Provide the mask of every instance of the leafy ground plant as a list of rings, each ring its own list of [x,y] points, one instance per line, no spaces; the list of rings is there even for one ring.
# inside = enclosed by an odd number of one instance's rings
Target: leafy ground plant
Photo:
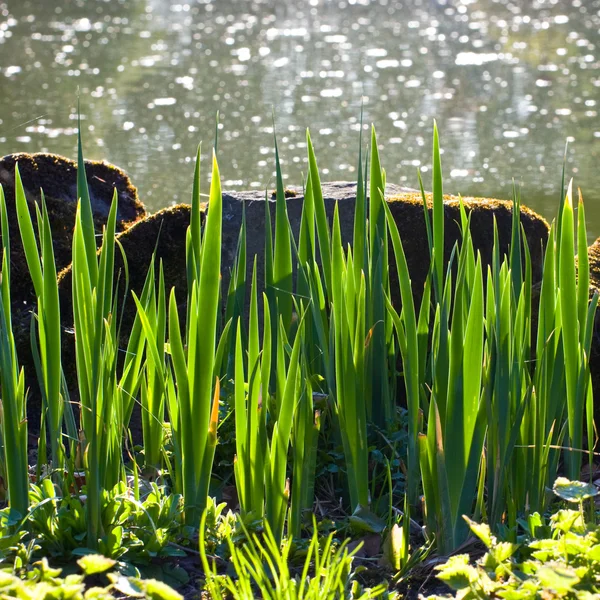
[[[591,485],[560,478],[555,482],[554,491],[561,499],[578,504],[579,510],[560,509],[550,517],[550,527],[546,526],[538,512],[529,517],[529,534],[541,533],[522,545],[505,541],[500,541],[492,534],[488,525],[476,523],[465,517],[471,530],[487,548],[487,553],[473,564],[467,554],[454,556],[437,568],[440,572],[438,577],[456,591],[455,596],[447,595],[428,596],[429,600],[454,597],[464,599],[506,598],[512,600],[523,600],[537,598],[561,598],[577,600],[590,600],[600,596],[600,527],[593,522],[586,521],[583,510],[583,504],[585,500],[598,494],[598,490]]]
[[[162,582],[151,579],[146,580],[124,576],[113,570],[117,562],[101,555],[90,554],[77,560],[81,573],[61,576],[61,569],[51,568],[46,558],[34,564],[23,578],[6,571],[0,571],[0,597],[5,598],[12,598],[56,600],[66,599],[73,600],[111,600],[124,597],[154,600],[184,600],[180,594]]]

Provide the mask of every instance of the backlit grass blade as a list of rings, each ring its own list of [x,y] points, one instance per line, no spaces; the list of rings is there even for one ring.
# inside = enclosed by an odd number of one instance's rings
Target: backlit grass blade
[[[402,306],[401,319],[389,301],[387,301],[388,310],[392,316],[399,339],[402,358],[409,420],[408,427],[408,471],[407,490],[410,504],[416,505],[419,476],[417,439],[418,433],[418,419],[420,404],[420,374],[424,374],[423,368],[425,359],[419,356],[419,351],[423,349],[419,342],[417,332],[417,323],[409,271],[400,235],[392,214],[386,203],[383,205],[396,262]]]
[[[326,213],[317,163],[310,135],[307,129],[306,135],[307,141],[309,166],[314,200],[314,208],[322,269],[325,281],[325,288],[327,296],[331,295],[332,282],[331,263],[331,237],[329,225]]]
[[[316,243],[315,220],[315,213],[313,187],[311,174],[309,169],[305,182],[304,197],[302,208],[301,223],[298,244],[298,258],[301,264],[305,265],[307,261],[311,261],[315,254]]]
[[[64,449],[62,443],[62,424],[64,409],[64,404],[61,392],[62,371],[61,360],[61,328],[59,295],[50,221],[43,194],[42,195],[42,225],[43,231],[42,254],[43,276],[43,294],[38,300],[38,311],[41,322],[40,332],[41,352],[44,375],[44,381],[48,406],[49,428],[53,465],[55,469],[62,469],[64,465]]]
[[[241,325],[238,321],[235,350],[234,393],[235,403],[236,443],[236,459],[234,464],[236,481],[241,510],[244,515],[252,513],[255,518],[262,518],[264,514],[265,486],[265,465],[267,460],[266,429],[266,404],[262,406],[261,397],[262,387],[261,376],[263,372],[261,368],[259,347],[256,260],[256,256],[253,268],[250,314],[247,369],[244,368],[244,353],[242,348]],[[263,344],[270,344],[270,333],[266,326]],[[270,365],[263,365],[265,373],[270,371]],[[271,360],[268,349],[263,359]]]
[[[198,360],[195,366],[198,370],[193,381],[198,385],[194,388],[197,420],[192,421],[200,424],[200,429],[196,432],[198,445],[202,450],[206,444],[207,428],[209,424],[212,397],[214,354],[216,341],[217,314],[220,308],[219,295],[221,259],[222,215],[222,200],[220,176],[216,157],[213,153],[213,158],[209,204],[202,244],[201,266],[198,290],[198,313],[202,318],[202,334],[198,344]],[[208,486],[202,492],[208,492]],[[204,496],[202,503],[206,501]],[[207,479],[206,474],[202,475]]]
[[[245,202],[242,202],[242,222],[238,238],[234,264],[230,277],[230,282],[226,306],[225,317],[226,322],[230,320],[237,321],[238,317],[243,315],[246,290],[246,233],[247,229],[246,220],[246,209]]]
[[[513,293],[517,296],[520,290],[523,279],[522,268],[521,245],[520,199],[520,193],[513,180],[513,195],[512,218],[512,224],[510,250],[510,258],[509,263],[513,281]]]
[[[568,150],[568,139],[565,143],[563,156],[560,195],[556,221],[556,238],[557,242],[556,255],[556,271],[558,272],[559,268],[560,252],[560,241],[562,238],[562,224],[565,200],[566,200],[566,191],[565,187],[566,181],[566,174]]]
[[[433,276],[435,296],[438,302],[442,299],[444,259],[443,253],[444,249],[444,214],[442,172],[439,142],[439,136],[436,122],[434,120],[433,139],[432,189],[433,217],[432,234],[433,242],[433,246],[436,250],[436,254],[434,258],[434,274]]]
[[[245,377],[240,324],[238,320],[236,329],[235,360],[234,380],[235,384],[234,405],[236,454],[234,460],[234,469],[236,485],[242,515],[250,512],[252,505],[252,499],[250,487],[251,479],[253,475],[261,477],[259,472],[255,474],[250,466],[245,462],[249,459],[248,442],[248,429],[246,425],[248,414],[246,403],[246,381]]]
[[[357,167],[358,177],[357,175],[356,198],[354,219],[353,240],[353,246],[355,275],[355,279],[359,280],[361,270],[367,270],[366,264],[367,222],[365,190],[365,183],[363,175],[362,156],[362,140],[363,118],[363,110],[361,105],[360,129]]]
[[[314,410],[313,397],[313,390],[305,356],[301,358],[302,370],[302,389],[294,420],[292,444],[293,448],[293,482],[288,534],[299,539],[301,532],[302,517],[305,511],[310,512],[314,502],[314,489],[317,460],[318,437],[320,428],[320,412]]]
[[[60,315],[56,268],[55,264],[51,229],[43,193],[41,193],[42,211],[36,206],[37,221],[40,234],[40,250],[38,246],[17,163],[15,167],[15,202],[20,233],[27,262],[38,302],[36,323],[39,330],[40,356],[40,384],[45,399],[46,415],[49,429],[53,464],[57,470],[63,467],[63,452],[61,442],[61,430],[63,411],[63,404],[60,392],[61,384],[61,338]]]
[[[190,228],[191,238],[192,244],[191,248],[193,253],[193,264],[195,268],[195,277],[199,278],[199,273],[201,257],[201,214],[200,205],[201,201],[200,192],[200,171],[201,145],[198,145],[195,164],[193,182],[191,207]]]
[[[287,456],[291,438],[291,433],[295,409],[299,395],[299,372],[300,354],[302,343],[302,325],[305,317],[301,314],[299,325],[293,345],[286,373],[276,421],[273,430],[271,446],[270,463],[268,467],[266,505],[266,516],[273,529],[273,534],[278,543],[282,539],[289,497],[289,491],[286,484],[286,476]],[[279,341],[278,346],[286,339],[285,328],[280,319],[279,328]]]
[[[428,244],[430,256],[430,260],[433,255],[433,240],[431,218],[429,214],[428,204],[425,192],[420,169],[418,169],[417,173],[420,191],[423,204],[424,216]]]
[[[559,286],[561,294],[561,316],[563,324],[562,333],[565,356],[566,393],[567,397],[569,436],[569,445],[576,449],[582,449],[582,430],[583,398],[577,396],[577,385],[579,366],[579,336],[578,329],[577,288],[575,266],[574,215],[572,200],[572,181],[568,187],[563,208],[561,237],[559,243],[560,250],[559,267]],[[567,457],[568,476],[574,480],[578,479],[581,461],[581,456],[579,452],[568,452]]]
[[[579,198],[577,216],[577,295],[579,330],[579,340],[580,344],[584,344],[585,334],[585,327],[589,303],[589,282],[590,278],[589,269],[589,261],[587,245],[587,237],[585,221],[585,212],[583,198],[579,190]]]
[[[120,407],[123,424],[127,426],[131,416],[137,392],[141,383],[141,370],[144,354],[146,338],[143,332],[143,327],[139,316],[136,312],[125,353],[125,358],[118,388],[122,398]],[[140,298],[142,306],[147,306],[150,296],[154,289],[155,281],[155,256],[153,253]]]
[[[287,206],[279,157],[277,141],[275,136],[276,182],[276,204],[275,237],[273,273],[273,284],[275,288],[278,309],[283,319],[285,327],[289,330],[292,318],[292,293],[293,289],[292,274],[292,255],[290,233],[290,228],[287,210]]]
[[[209,203],[202,240],[194,239],[190,232],[187,253],[188,268],[194,259],[194,248],[200,249],[200,270],[191,269],[191,286],[189,290],[185,341],[188,345],[185,350],[180,327],[175,291],[171,290],[169,301],[169,346],[179,401],[176,414],[170,416],[177,418],[176,430],[181,454],[181,473],[186,523],[192,525],[199,522],[200,515],[206,504],[216,441],[216,423],[219,397],[214,384],[217,341],[217,324],[220,307],[220,279],[222,235],[222,197],[218,165],[213,152],[213,160]],[[193,210],[200,211],[199,203],[194,205]],[[194,231],[194,235],[200,235],[200,231]]]
[[[2,400],[3,461],[6,474],[9,505],[21,516],[25,516],[29,506],[28,491],[29,486],[26,405],[25,385],[23,369],[19,369],[13,333],[10,306],[10,243],[6,205],[2,186],[0,186],[0,211],[3,251],[0,290],[0,389]]]
[[[15,203],[20,232],[26,259],[35,292],[37,297],[43,296],[43,277],[40,256],[31,219],[19,170],[18,163],[15,166]]]
[[[122,459],[120,439],[122,424],[117,421],[115,405],[116,389],[116,362],[117,342],[116,317],[112,317],[117,307],[113,298],[113,282],[115,235],[118,198],[115,190],[103,236],[103,242],[98,258],[95,251],[96,244],[82,153],[80,136],[78,162],[78,193],[82,195],[77,209],[73,239],[73,308],[77,373],[81,403],[81,419],[84,436],[84,449],[88,510],[88,546],[93,549],[97,548],[102,529],[101,516],[101,489],[114,487],[121,475]]]
[[[166,319],[166,307],[164,273],[161,260],[159,272],[158,291],[158,298],[153,289],[149,293],[144,307],[135,294],[133,294],[146,339],[146,362],[141,384],[142,427],[145,452],[145,462],[147,467],[160,469],[162,459],[163,429],[166,390],[165,353]],[[154,288],[154,280],[151,287]]]
[[[96,255],[95,232],[93,215],[86,175],[82,146],[81,117],[80,110],[78,101],[78,147],[77,170],[77,196],[80,203],[81,217],[81,225],[83,232],[83,237],[87,262],[90,273],[91,284],[96,285],[98,270],[98,265]]]
[[[176,384],[177,400],[169,403],[169,414],[174,434],[179,434],[176,438],[181,454],[181,489],[184,499],[184,505],[187,509],[186,516],[186,521],[192,525],[196,488],[196,479],[194,457],[194,441],[186,424],[190,424],[192,418],[190,394],[186,356],[180,328],[174,287],[170,292],[169,305],[169,344],[174,375]],[[196,294],[196,284],[194,281],[191,293],[192,300]]]
[[[370,169],[369,222],[369,226],[370,254],[373,264],[377,262],[380,250],[380,239],[386,239],[385,220],[383,209],[385,187],[384,180],[379,157],[375,127],[371,128],[371,156]],[[387,253],[387,246],[385,246],[383,251]]]
[[[385,213],[383,209],[385,184],[385,173],[380,163],[375,130],[372,126],[371,144],[369,215],[369,257],[370,265],[366,287],[368,295],[367,304],[367,328],[372,333],[367,354],[367,377],[368,416],[380,429],[390,428],[394,422],[394,402],[391,396],[388,372],[388,350],[393,327],[387,315],[384,296],[389,293],[388,243]]]

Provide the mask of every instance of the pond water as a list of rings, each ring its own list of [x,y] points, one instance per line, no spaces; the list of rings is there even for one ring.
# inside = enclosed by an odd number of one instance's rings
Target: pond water
[[[552,220],[557,205],[565,140],[569,140],[567,171],[584,193],[590,238],[600,235],[600,0],[400,0],[196,0],[191,2],[160,0],[65,0],[59,3],[43,0],[0,1],[0,153],[49,151],[74,157],[76,146],[76,103],[80,91],[86,157],[111,161],[128,171],[150,210],[189,199],[196,146],[203,139],[202,156],[207,159],[214,139],[216,111],[220,111],[219,161],[225,189],[272,188],[274,167],[272,109],[287,184],[301,185],[306,165],[305,129],[309,126],[324,180],[355,179],[361,102],[364,102],[364,122],[376,125],[388,181],[416,188],[418,166],[429,188],[432,120],[437,118],[442,138],[445,192],[510,198],[512,177],[522,186],[522,201]],[[211,163],[204,161],[204,179]]]

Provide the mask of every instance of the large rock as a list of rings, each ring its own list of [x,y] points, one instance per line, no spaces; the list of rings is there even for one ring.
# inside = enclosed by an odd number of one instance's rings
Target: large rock
[[[0,159],[0,184],[3,188],[7,206],[9,225],[12,272],[11,290],[13,306],[17,312],[30,309],[35,297],[21,242],[15,208],[15,165],[18,164],[28,204],[35,223],[35,202],[40,202],[40,190],[43,190],[50,220],[57,271],[70,264],[72,240],[77,202],[77,166],[73,161],[57,155],[40,153],[34,154],[19,153],[5,156]],[[145,210],[138,198],[136,189],[126,174],[120,169],[104,162],[86,161],[85,166],[96,229],[99,234],[107,218],[115,187],[118,195],[118,228],[121,232],[132,223],[145,215]]]
[[[117,237],[127,256],[131,289],[140,295],[153,252],[156,248],[156,267],[162,259],[167,292],[175,286],[178,302],[183,303],[186,297],[185,240],[190,218],[190,206],[180,205],[161,211],[136,223]],[[260,192],[242,192],[223,194],[222,291],[224,296],[228,288],[230,272],[235,260],[239,233],[242,221],[242,207],[245,203],[247,226],[248,281],[250,280],[253,257],[257,255],[257,272],[259,283],[264,281],[265,194]],[[428,249],[421,194],[412,190],[390,185],[385,192],[403,241],[415,295],[420,296],[429,267]],[[483,263],[490,263],[492,254],[494,216],[498,225],[501,252],[506,252],[511,238],[512,204],[505,201],[485,199],[464,198],[465,208],[472,213],[472,235],[475,248],[481,252]],[[328,216],[332,219],[335,202],[338,202],[343,242],[351,242],[354,221],[355,185],[350,183],[332,183],[322,186]],[[544,219],[528,209],[522,208],[521,219],[528,241],[531,254],[534,281],[541,279],[542,265],[542,246],[548,236],[548,226]],[[455,197],[445,196],[445,259],[449,259],[452,248],[460,236],[459,200]],[[69,267],[60,274],[61,307],[65,325],[71,326],[71,272]],[[301,191],[290,193],[287,199],[288,214],[293,232],[298,236],[303,202]],[[134,303],[129,299],[125,308],[122,330],[125,336],[131,327],[135,313]],[[398,289],[396,272],[392,264],[391,274],[393,300],[398,300]],[[275,217],[275,200],[269,197],[270,214],[273,228]],[[121,341],[122,347],[127,342],[124,336]],[[117,270],[123,266],[117,261]],[[120,252],[115,256],[120,262]]]
[[[186,231],[190,222],[190,206],[182,204],[164,209],[137,222],[117,237],[126,255],[130,289],[140,296],[153,253],[156,252],[156,269],[162,260],[165,277],[165,286],[168,294],[172,287],[176,288],[177,297],[180,302],[185,301],[187,288],[186,279],[186,250],[185,245]],[[72,328],[72,272],[70,265],[58,275],[61,311],[64,328],[68,331]],[[122,347],[126,343],[136,312],[131,292],[127,296],[122,327],[123,336],[121,341]],[[121,252],[115,252],[115,279],[119,278],[121,284],[125,279],[125,271]],[[67,333],[65,351],[72,352],[68,347],[72,346]],[[121,299],[123,289],[121,285],[119,295]]]

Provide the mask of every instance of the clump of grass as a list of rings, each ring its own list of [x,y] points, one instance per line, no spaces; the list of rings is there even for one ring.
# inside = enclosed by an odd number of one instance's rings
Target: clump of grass
[[[2,407],[1,421],[2,427],[3,472],[6,476],[9,504],[21,517],[26,514],[28,507],[28,470],[26,400],[23,368],[19,368],[14,338],[12,330],[10,286],[10,245],[5,198],[0,185],[0,210],[3,252],[0,291],[0,376]]]
[[[403,572],[421,552],[410,552],[409,527],[422,491],[424,502],[425,547],[450,554],[469,537],[468,519],[485,519],[492,532],[515,531],[519,518],[529,511],[546,509],[546,488],[557,477],[561,458],[571,479],[580,477],[585,431],[591,450],[594,439],[589,359],[597,295],[590,302],[584,207],[580,199],[576,224],[571,185],[565,190],[546,247],[539,301],[535,300],[529,249],[521,228],[519,193],[513,193],[513,225],[509,253],[502,257],[496,226],[491,264],[485,265],[472,240],[470,214],[460,205],[460,236],[446,264],[440,139],[433,126],[432,219],[424,201],[430,272],[417,307],[403,243],[384,195],[386,179],[373,127],[368,158],[363,162],[361,137],[352,245],[343,244],[338,206],[328,220],[315,151],[307,131],[308,165],[299,237],[292,235],[276,141],[275,231],[266,202],[264,288],[259,285],[256,257],[247,257],[245,216],[228,291],[220,290],[223,204],[217,158],[213,155],[208,210],[203,216],[200,204],[200,150],[194,175],[190,225],[186,233],[188,291],[184,323],[174,290],[166,290],[162,265],[152,260],[141,295],[133,295],[138,310],[123,360],[119,360],[121,283],[127,287],[127,261],[123,281],[114,271],[117,196],[113,198],[99,253],[96,249],[90,201],[79,139],[78,205],[73,243],[73,312],[81,433],[77,436],[62,373],[58,295],[49,219],[42,200],[34,228],[16,168],[17,207],[21,236],[38,302],[32,339],[44,409],[41,455],[48,435],[53,477],[35,488],[36,506],[29,510],[25,384],[13,341],[10,307],[10,259],[6,207],[0,191],[3,248],[0,305],[0,371],[3,456],[10,506],[26,523],[45,502],[49,506],[74,493],[77,462],[84,469],[86,548],[103,550],[121,535],[118,512],[106,497],[115,491],[140,503],[140,453],[125,463],[124,447],[134,402],[142,407],[144,472],[160,477],[182,498],[184,526],[196,530],[217,486],[214,456],[223,415],[230,415],[236,441],[232,472],[243,522],[264,523],[265,538],[251,537],[246,551],[230,546],[239,579],[219,578],[208,566],[206,548],[200,547],[213,593],[247,594],[254,585],[267,593],[311,598],[318,583],[336,594],[348,594],[352,557],[344,548],[329,553],[332,541],[313,536],[303,574],[296,580],[286,565],[295,538],[301,537],[314,502],[317,461],[334,446],[340,449],[339,468],[332,469],[337,512],[347,517],[347,526],[386,536],[395,568]],[[389,461],[385,485],[374,475],[373,456],[385,448],[397,465],[400,485],[393,485]],[[401,305],[391,303],[390,258],[397,270]],[[404,385],[407,411],[396,410],[396,389]],[[403,439],[407,455],[397,456],[393,440]],[[397,506],[403,506],[402,535],[396,523]],[[319,566],[313,579],[306,578],[312,559]],[[374,429],[379,437],[375,445],[369,436]],[[227,296],[223,319],[221,294]],[[252,265],[249,290],[246,267]],[[243,312],[249,292],[249,315]],[[395,371],[400,356],[403,372]]]
[[[211,567],[203,537],[204,519],[201,523],[200,552],[206,578],[205,587],[213,600],[220,600],[226,596],[238,600],[245,600],[256,597],[257,591],[264,599],[281,600],[300,600],[345,598],[353,600],[365,600],[380,597],[387,591],[383,585],[364,590],[352,578],[352,560],[359,548],[350,552],[347,547],[347,541],[335,546],[332,533],[321,540],[316,528],[296,575],[290,564],[293,555],[291,537],[280,547],[268,525],[262,535],[249,534],[246,542],[238,547],[228,540],[228,544],[235,576],[218,574],[215,566]]]

